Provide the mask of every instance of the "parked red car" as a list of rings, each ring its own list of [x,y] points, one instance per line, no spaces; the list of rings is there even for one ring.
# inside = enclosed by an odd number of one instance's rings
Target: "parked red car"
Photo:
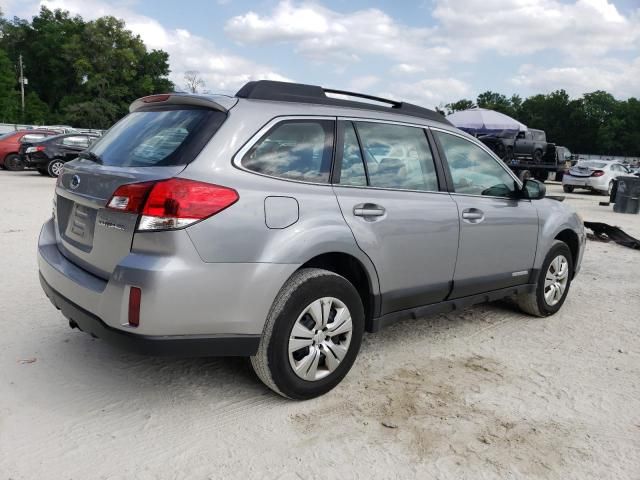
[[[0,167],[9,170],[22,170],[25,166],[20,157],[18,152],[22,141],[36,141],[59,133],[48,130],[39,130],[33,129],[31,130],[22,130],[6,133],[0,137]]]

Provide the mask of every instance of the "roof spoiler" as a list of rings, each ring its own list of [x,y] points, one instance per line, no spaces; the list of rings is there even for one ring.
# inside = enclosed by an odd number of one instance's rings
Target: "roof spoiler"
[[[157,94],[144,97],[135,100],[130,106],[128,111],[134,112],[144,107],[155,105],[186,105],[213,109],[225,113],[229,111],[238,101],[236,98],[222,95],[204,95],[177,93],[169,93],[165,94]]]

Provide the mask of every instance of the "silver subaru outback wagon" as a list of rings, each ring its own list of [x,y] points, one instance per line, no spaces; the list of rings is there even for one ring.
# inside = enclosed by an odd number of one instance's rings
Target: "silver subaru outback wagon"
[[[302,400],[326,393],[344,378],[356,359],[364,331],[374,332],[393,322],[513,296],[525,312],[543,317],[559,311],[580,266],[586,239],[581,219],[563,203],[545,197],[544,185],[532,179],[523,184],[480,142],[453,127],[440,114],[411,104],[307,85],[268,81],[249,82],[232,97],[176,94],[154,95],[134,101],[128,114],[74,161],[67,163],[56,185],[52,218],[43,225],[38,246],[40,281],[48,297],[75,328],[138,352],[167,355],[248,357],[261,381],[281,395]]]

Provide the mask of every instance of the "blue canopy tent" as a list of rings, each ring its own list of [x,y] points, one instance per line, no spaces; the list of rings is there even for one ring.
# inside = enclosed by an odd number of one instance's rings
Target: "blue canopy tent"
[[[527,131],[527,126],[516,120],[506,115],[492,110],[477,107],[466,110],[452,113],[446,117],[453,125],[475,136],[491,134],[497,134],[504,131],[509,131],[515,134],[520,131]]]

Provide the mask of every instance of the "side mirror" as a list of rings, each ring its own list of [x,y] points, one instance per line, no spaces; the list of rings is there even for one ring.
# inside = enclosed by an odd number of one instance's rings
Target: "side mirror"
[[[533,200],[541,199],[545,197],[546,193],[546,186],[541,182],[537,180],[529,178],[524,181],[523,186],[521,191],[523,198],[527,198]]]

